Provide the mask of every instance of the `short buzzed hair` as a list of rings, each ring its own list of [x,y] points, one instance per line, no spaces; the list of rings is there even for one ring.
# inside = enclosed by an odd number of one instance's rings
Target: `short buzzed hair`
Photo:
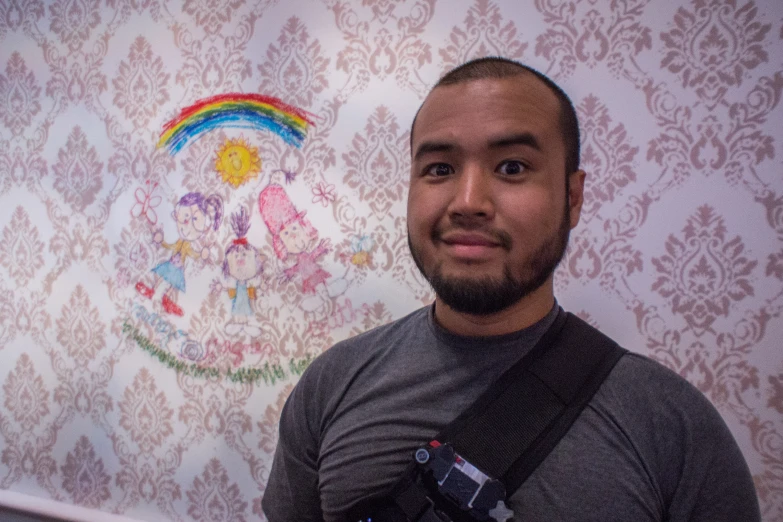
[[[510,59],[499,57],[484,57],[467,62],[447,72],[436,84],[432,90],[442,86],[452,85],[482,79],[503,79],[528,74],[532,74],[544,83],[557,98],[560,110],[559,119],[559,124],[565,148],[565,160],[566,176],[578,170],[580,162],[580,137],[578,121],[575,109],[570,99],[561,88],[544,74],[530,67]],[[418,114],[418,111],[411,126],[411,149],[412,147],[413,131]]]

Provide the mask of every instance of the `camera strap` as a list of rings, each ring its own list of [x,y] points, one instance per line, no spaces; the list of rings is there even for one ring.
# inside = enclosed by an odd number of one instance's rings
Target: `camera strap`
[[[618,361],[627,351],[617,345],[614,341],[574,315],[560,310],[553,324],[529,353],[508,370],[469,407],[440,433],[435,440],[451,444],[457,452],[489,476],[497,477],[504,483],[509,496],[524,482],[567,432]]]
[[[446,521],[451,520],[507,520],[513,513],[505,507],[504,501],[513,494],[547,456],[567,432],[621,357],[627,352],[612,340],[579,318],[561,309],[550,327],[531,350],[497,379],[472,405],[441,431],[435,439],[416,452],[416,459],[389,495],[379,502],[362,503],[363,508],[352,513],[383,512],[387,515],[373,516],[372,520]],[[369,519],[350,516],[351,521]]]

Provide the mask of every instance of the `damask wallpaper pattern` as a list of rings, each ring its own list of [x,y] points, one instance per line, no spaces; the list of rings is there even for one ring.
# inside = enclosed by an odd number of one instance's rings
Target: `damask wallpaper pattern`
[[[783,520],[783,203],[782,164],[783,4],[775,0],[695,0],[669,3],[646,0],[226,0],[0,0],[0,491],[48,499],[142,520],[256,521],[277,438],[276,424],[283,402],[310,359],[339,340],[399,317],[433,298],[407,252],[404,214],[409,160],[409,124],[428,89],[443,71],[474,56],[501,55],[524,61],[558,80],[575,101],[583,130],[583,167],[587,172],[587,204],[555,283],[560,302],[632,349],[660,361],[690,380],[717,406],[747,455],[766,521]],[[157,145],[164,124],[199,99],[223,93],[256,93],[273,97],[314,117],[301,147],[289,145],[274,132],[216,127],[174,154]],[[250,252],[252,271],[240,277],[238,252]],[[296,223],[303,247],[282,237],[289,223]],[[208,226],[191,225],[200,215]]]

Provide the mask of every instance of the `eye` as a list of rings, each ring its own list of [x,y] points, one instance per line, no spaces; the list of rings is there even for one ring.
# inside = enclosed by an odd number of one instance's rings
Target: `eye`
[[[514,160],[508,160],[501,163],[497,168],[497,172],[504,175],[511,176],[517,175],[523,173],[527,168],[522,162]]]
[[[424,171],[425,175],[436,177],[442,177],[447,176],[454,173],[452,166],[444,163],[436,163],[430,165],[426,167]]]

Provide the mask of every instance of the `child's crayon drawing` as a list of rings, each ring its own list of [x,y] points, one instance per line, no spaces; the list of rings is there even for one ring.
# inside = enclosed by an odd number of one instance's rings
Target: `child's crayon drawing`
[[[232,214],[230,221],[235,237],[226,249],[222,267],[223,275],[229,282],[225,289],[232,304],[231,311],[231,319],[225,328],[227,335],[234,336],[244,333],[251,337],[258,337],[261,333],[261,327],[250,323],[255,314],[254,308],[259,296],[259,291],[266,286],[261,276],[267,259],[256,247],[248,243],[247,234],[250,227],[250,217],[243,206],[238,212]],[[221,292],[224,288],[217,278],[212,284],[212,292]]]
[[[309,129],[314,124],[313,115],[301,109],[287,104],[275,97],[249,93],[226,93],[199,100],[181,111],[177,117],[165,123],[157,147],[165,146],[173,156],[189,143],[205,133],[218,128],[235,128],[271,131],[281,137],[287,144],[297,147],[302,145]]]
[[[277,176],[273,175],[269,185],[259,195],[258,201],[261,217],[272,235],[275,254],[284,264],[284,280],[297,279],[304,297],[299,306],[315,320],[324,320],[332,311],[333,299],[343,294],[348,286],[344,277],[334,278],[321,265],[321,260],[331,249],[330,240],[320,239],[317,231],[306,217],[306,211],[297,211]]]
[[[252,146],[241,136],[236,139],[227,139],[221,148],[216,151],[215,165],[215,169],[221,176],[222,181],[236,188],[258,177],[261,170],[261,160],[258,152],[258,148]]]
[[[183,317],[184,312],[177,302],[178,294],[186,291],[185,269],[187,258],[206,261],[209,257],[209,248],[205,245],[196,246],[210,228],[218,230],[223,214],[223,202],[219,195],[204,196],[201,192],[192,192],[183,196],[176,205],[172,215],[177,224],[178,240],[174,243],[167,243],[161,230],[156,231],[153,237],[153,241],[171,252],[171,257],[153,268],[154,280],[150,286],[139,280],[135,287],[138,293],[147,298],[152,299],[161,283],[165,283],[161,302],[164,312]]]

